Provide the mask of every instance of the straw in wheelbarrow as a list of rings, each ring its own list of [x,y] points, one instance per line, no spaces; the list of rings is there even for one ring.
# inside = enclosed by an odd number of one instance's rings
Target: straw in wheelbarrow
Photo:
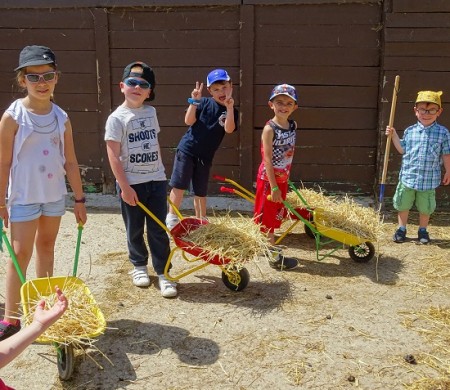
[[[357,237],[360,237],[370,241],[376,242],[381,238],[383,223],[380,212],[371,208],[362,206],[346,195],[342,198],[331,196],[327,196],[321,191],[318,192],[311,189],[302,188],[298,190],[303,198],[305,199],[308,206],[314,209],[324,209],[320,214],[320,220],[318,222],[327,227],[340,229]],[[302,201],[293,190],[287,194],[287,201],[297,207],[306,207]]]
[[[59,286],[66,296],[69,302],[69,305],[66,311],[60,319],[43,333],[38,340],[68,345],[73,344],[76,346],[87,345],[91,346],[94,342],[94,338],[103,332],[105,328],[105,320],[96,303],[93,299],[86,286],[81,280],[75,277],[62,277],[58,280],[64,284]],[[47,307],[53,306],[58,298],[54,291],[54,282],[55,278],[43,278],[28,281],[24,287],[23,296],[28,298],[24,305],[24,322],[28,325],[32,322],[35,310],[37,305],[41,300],[45,301]]]
[[[383,225],[382,218],[379,212],[369,207],[365,207],[357,203],[346,195],[344,198],[328,206],[321,215],[321,220],[318,222],[326,226],[340,229],[357,237],[363,238],[369,241],[376,242],[381,238]]]
[[[191,242],[202,249],[202,256],[205,260],[212,259],[216,257],[223,259],[224,266],[240,269],[250,260],[254,260],[261,255],[265,256],[269,256],[270,252],[270,245],[268,241],[267,236],[260,231],[260,226],[254,222],[251,218],[243,216],[239,214],[238,218],[232,218],[229,214],[216,217],[213,222],[203,225],[196,229],[187,233],[182,239]]]

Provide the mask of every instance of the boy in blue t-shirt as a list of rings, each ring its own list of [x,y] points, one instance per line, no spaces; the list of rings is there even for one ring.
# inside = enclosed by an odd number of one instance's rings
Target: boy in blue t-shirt
[[[190,127],[178,144],[170,184],[172,188],[170,195],[170,200],[178,210],[182,202],[185,190],[189,188],[191,181],[194,194],[194,200],[195,216],[200,219],[206,219],[206,199],[210,169],[216,151],[219,147],[225,134],[234,132],[237,128],[238,113],[234,106],[234,100],[232,96],[232,85],[231,78],[224,69],[215,69],[207,75],[207,88],[212,97],[202,97],[203,83],[197,83],[188,100],[189,105],[185,115],[185,123]],[[166,220],[167,228],[172,229],[179,221],[174,209],[170,204]]]

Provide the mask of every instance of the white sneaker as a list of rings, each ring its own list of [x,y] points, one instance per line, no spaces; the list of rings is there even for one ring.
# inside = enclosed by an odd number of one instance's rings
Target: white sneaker
[[[176,214],[168,213],[165,222],[168,229],[171,230],[177,225],[180,221],[177,215]]]
[[[150,284],[150,280],[146,266],[138,266],[128,273],[132,275],[133,283],[134,285],[138,287],[148,287]]]
[[[172,298],[177,296],[177,287],[176,289],[177,284],[174,282],[170,281],[163,275],[158,275],[159,281],[159,286],[161,291],[161,295],[166,298]]]

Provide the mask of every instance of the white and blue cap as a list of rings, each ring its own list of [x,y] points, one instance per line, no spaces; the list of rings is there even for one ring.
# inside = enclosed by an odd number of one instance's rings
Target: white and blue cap
[[[220,81],[230,81],[231,79],[226,70],[222,69],[215,69],[208,74],[207,79],[207,87],[209,87],[214,83]]]
[[[285,95],[291,98],[297,103],[298,101],[298,96],[296,90],[292,85],[286,84],[281,84],[274,87],[271,93],[269,100],[270,101],[279,95]]]

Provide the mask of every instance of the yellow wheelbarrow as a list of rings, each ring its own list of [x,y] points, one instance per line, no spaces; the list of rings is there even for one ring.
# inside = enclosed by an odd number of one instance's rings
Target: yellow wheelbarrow
[[[329,227],[323,224],[325,210],[321,208],[311,209],[307,203],[293,183],[289,180],[289,186],[301,200],[307,209],[311,211],[313,218],[307,221],[302,215],[298,213],[296,209],[286,201],[282,202],[288,210],[299,218],[312,233],[315,239],[317,260],[322,260],[332,254],[336,251],[344,247],[348,247],[348,251],[350,258],[356,262],[364,263],[370,261],[375,254],[375,248],[372,242],[365,238],[356,236],[341,229]],[[331,249],[324,249],[323,247],[335,243],[339,243]],[[323,240],[323,237],[330,239],[328,240]]]
[[[73,276],[55,276],[43,278],[38,278],[27,281],[21,270],[12,247],[3,228],[3,221],[0,222],[1,232],[1,238],[0,243],[4,241],[22,284],[20,292],[23,315],[26,321],[32,322],[32,313],[34,312],[37,301],[51,297],[54,294],[56,285],[65,293],[69,301],[69,309],[74,303],[70,301],[70,297],[69,290],[77,290],[79,295],[81,294],[83,301],[89,308],[96,320],[93,325],[87,330],[84,328],[76,334],[78,339],[92,339],[104,333],[106,326],[106,322],[102,313],[89,289],[80,279],[76,277],[78,264],[83,226],[79,224],[73,271]],[[74,349],[77,345],[73,343],[70,337],[58,339],[51,339],[46,337],[44,332],[35,342],[46,344],[53,344],[57,352],[57,361],[58,373],[61,380],[68,380],[72,376],[75,365]],[[59,326],[64,318],[65,313],[53,326]],[[27,322],[25,326],[30,325]]]

